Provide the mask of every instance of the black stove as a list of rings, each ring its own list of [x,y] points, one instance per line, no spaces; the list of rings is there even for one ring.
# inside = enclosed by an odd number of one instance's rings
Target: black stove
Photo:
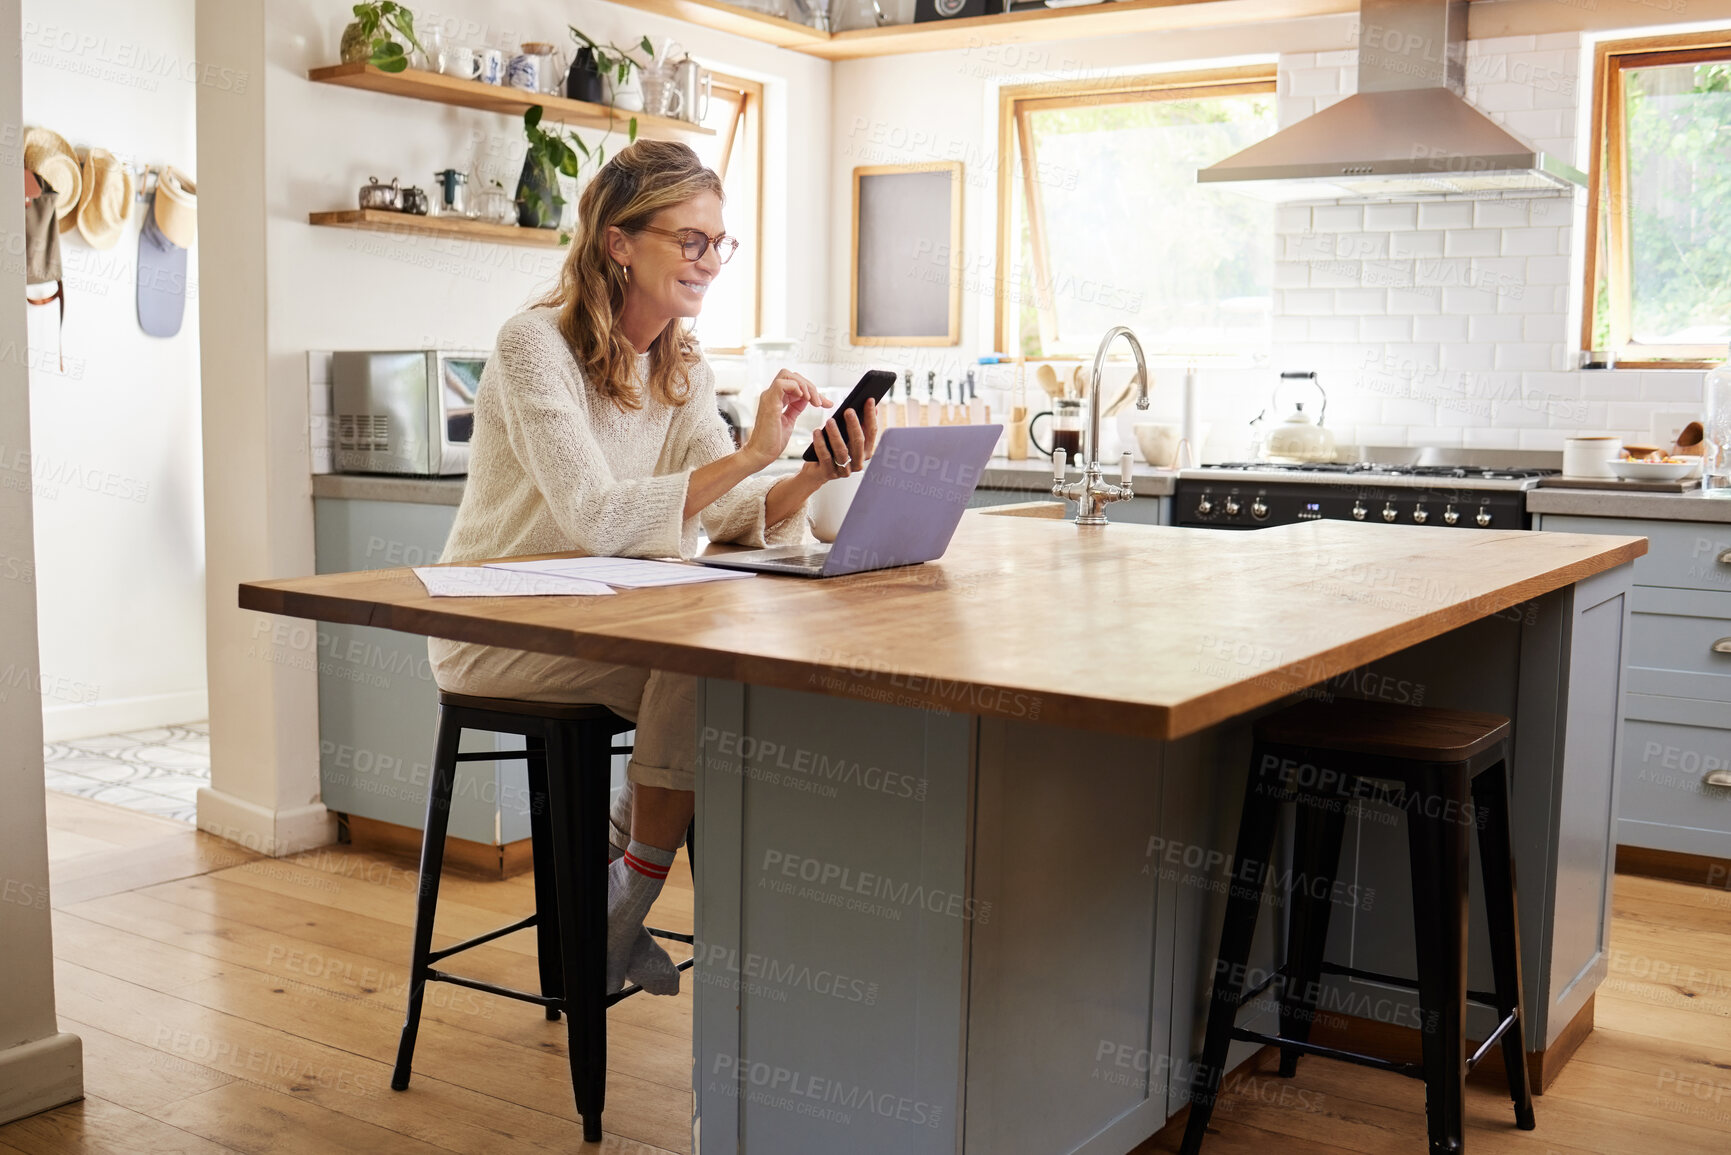
[[[1524,494],[1556,469],[1441,465],[1398,465],[1366,462],[1285,464],[1240,462],[1208,465],[1180,472],[1175,491],[1175,522],[1182,526],[1250,529],[1308,520],[1334,519],[1465,528],[1530,529]]]

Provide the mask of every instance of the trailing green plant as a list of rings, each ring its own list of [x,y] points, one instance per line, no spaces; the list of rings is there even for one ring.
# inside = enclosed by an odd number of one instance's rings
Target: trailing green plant
[[[412,12],[408,7],[393,0],[371,0],[353,5],[352,11],[370,48],[369,63],[383,71],[395,73],[404,71],[409,63],[405,44],[397,42],[393,32],[417,50],[423,50],[414,32]]]
[[[574,132],[562,128],[546,129],[541,127],[544,108],[535,104],[524,111],[524,132],[528,144],[526,165],[547,176],[552,191],[550,204],[538,188],[527,182],[520,183],[519,197],[528,203],[542,219],[556,219],[567,202],[559,195],[555,174],[577,179],[585,166],[596,169],[606,162],[605,144],[586,145]],[[628,124],[628,143],[635,140],[638,122],[633,116]]]
[[[590,50],[598,72],[612,76],[617,86],[628,84],[631,70],[643,66],[625,50],[611,43],[603,46],[574,26],[568,24],[568,30],[574,41]],[[646,35],[641,38],[638,46],[652,61],[655,54],[650,39]]]

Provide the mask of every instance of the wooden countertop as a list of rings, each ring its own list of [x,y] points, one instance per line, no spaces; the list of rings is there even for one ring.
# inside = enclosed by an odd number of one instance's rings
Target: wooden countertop
[[[823,580],[772,577],[619,593],[612,597],[430,598],[408,568],[247,583],[239,587],[242,608],[673,670],[770,686],[1156,737],[1180,737],[1473,621],[1644,555],[1646,538],[1313,521],[1247,532],[1117,524],[1089,529],[1050,519],[975,511],[965,516],[944,560],[922,566]]]

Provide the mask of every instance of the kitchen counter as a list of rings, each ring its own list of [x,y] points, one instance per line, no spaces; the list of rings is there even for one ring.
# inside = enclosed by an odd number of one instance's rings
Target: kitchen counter
[[[1641,537],[1441,529],[1319,521],[1241,532],[1118,524],[1079,530],[1052,508],[968,513],[941,562],[822,581],[764,577],[595,598],[432,599],[405,568],[248,583],[239,592],[246,609],[588,657],[697,674],[696,940],[692,1017],[696,1130],[705,1154],[1124,1155],[1184,1107],[1200,1041],[1255,717],[1302,691],[1497,712],[1514,718],[1512,787],[1529,1063],[1543,1088],[1591,1027],[1593,992],[1606,975],[1622,661],[1631,565],[1647,548]],[[1329,956],[1371,973],[1415,973],[1405,834],[1399,811],[1373,798],[1349,816]],[[1339,1041],[1365,1050],[1420,1023],[1412,995],[1350,976],[1326,978],[1319,1017]],[[1481,895],[1475,893],[1469,987],[1488,988]],[[1267,903],[1251,966],[1273,967],[1278,898]],[[1421,1090],[1403,1124],[1422,1147]],[[1241,1024],[1270,1030],[1271,1009],[1255,1003]],[[1468,1038],[1484,1038],[1490,1014],[1469,1009]],[[1236,1043],[1229,1068],[1255,1054]]]
[[[1527,494],[1528,513],[1599,517],[1731,523],[1731,500],[1705,497],[1698,490],[1682,493],[1626,492],[1564,488],[1537,488]]]
[[[457,506],[460,502],[466,477],[435,478],[371,475],[321,474],[313,476],[313,497]],[[1052,468],[1047,459],[1015,461],[994,457],[982,473],[980,489],[1046,494],[1051,486]],[[1156,497],[1172,494],[1174,474],[1138,462],[1133,469],[1132,490],[1139,496]],[[1116,462],[1108,463],[1108,477],[1116,483],[1118,474]],[[784,468],[795,463],[793,458],[770,468]],[[1073,468],[1068,475],[1073,479],[1081,474]]]

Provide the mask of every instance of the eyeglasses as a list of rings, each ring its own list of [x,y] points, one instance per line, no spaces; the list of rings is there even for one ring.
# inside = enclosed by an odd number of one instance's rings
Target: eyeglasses
[[[671,230],[645,225],[642,230],[675,239],[679,242],[685,259],[692,262],[700,261],[712,246],[721,264],[727,263],[737,250],[739,243],[736,239],[725,234],[710,237],[700,230],[691,228]]]

